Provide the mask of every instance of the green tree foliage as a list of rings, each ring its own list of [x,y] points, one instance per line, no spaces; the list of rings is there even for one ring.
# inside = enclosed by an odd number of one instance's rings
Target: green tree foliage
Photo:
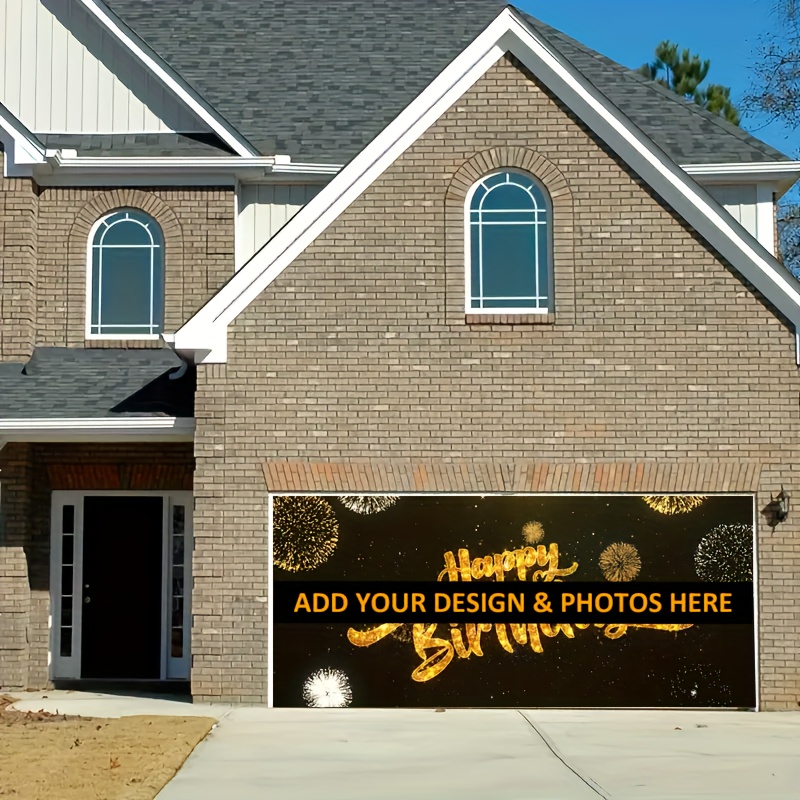
[[[638,72],[713,113],[721,116],[735,125],[739,125],[739,115],[730,98],[730,88],[715,84],[710,84],[702,88],[700,86],[707,76],[710,68],[710,60],[702,60],[697,54],[693,54],[687,49],[680,51],[678,45],[669,41],[663,41],[656,48],[654,61],[640,67]]]

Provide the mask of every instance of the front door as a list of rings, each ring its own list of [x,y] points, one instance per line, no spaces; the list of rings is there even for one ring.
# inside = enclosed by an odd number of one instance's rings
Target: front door
[[[189,680],[190,673],[192,502],[191,492],[130,491],[54,491],[52,497],[51,578],[51,657],[50,676],[53,681],[93,680],[144,681]]]
[[[81,678],[159,680],[161,669],[162,611],[162,544],[164,498],[149,496],[87,496],[84,501],[83,536]]]

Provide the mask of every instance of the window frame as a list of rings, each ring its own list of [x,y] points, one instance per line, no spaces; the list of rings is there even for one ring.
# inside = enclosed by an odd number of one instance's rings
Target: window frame
[[[85,339],[90,340],[137,340],[158,341],[164,331],[165,325],[165,311],[166,245],[163,229],[157,219],[151,214],[142,209],[130,206],[124,206],[106,212],[94,222],[87,237],[85,311]],[[157,226],[160,233],[161,243],[153,245],[161,248],[162,314],[162,331],[158,333],[123,333],[93,332],[92,316],[94,295],[93,290],[93,271],[95,244],[95,239],[100,228],[108,219],[124,212],[133,212],[148,218],[151,222]],[[154,311],[153,293],[154,281],[151,285],[151,317]],[[152,238],[152,232],[148,230]]]
[[[493,317],[515,315],[546,315],[554,313],[553,224],[553,203],[546,186],[532,174],[523,169],[515,167],[502,167],[486,173],[472,183],[467,192],[464,203],[464,310],[466,315],[471,316],[483,315]],[[523,175],[537,186],[544,199],[546,214],[546,239],[548,250],[547,279],[548,283],[548,295],[545,307],[527,307],[523,306],[483,308],[472,306],[472,256],[471,207],[474,194],[486,180],[503,173]]]

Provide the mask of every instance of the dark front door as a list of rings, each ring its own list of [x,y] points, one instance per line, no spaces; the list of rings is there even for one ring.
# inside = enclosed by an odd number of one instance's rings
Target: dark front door
[[[83,541],[83,595],[81,649],[81,677],[99,679],[159,679],[162,632],[162,553],[163,497],[102,496],[84,498]]]

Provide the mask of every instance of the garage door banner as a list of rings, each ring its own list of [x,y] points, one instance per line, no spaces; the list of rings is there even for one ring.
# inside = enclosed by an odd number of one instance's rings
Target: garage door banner
[[[270,502],[272,695],[274,706],[448,707],[753,707],[755,703],[754,559],[753,496],[492,495],[300,496],[277,495]]]

